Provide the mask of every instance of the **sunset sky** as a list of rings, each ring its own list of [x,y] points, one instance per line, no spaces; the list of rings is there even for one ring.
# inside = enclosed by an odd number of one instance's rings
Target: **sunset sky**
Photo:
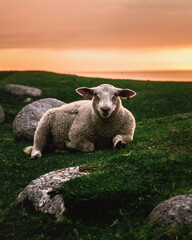
[[[45,70],[65,73],[66,72],[91,71],[116,71],[147,70],[170,69],[192,69],[192,0],[35,0],[31,1],[21,0],[0,0],[0,70]]]

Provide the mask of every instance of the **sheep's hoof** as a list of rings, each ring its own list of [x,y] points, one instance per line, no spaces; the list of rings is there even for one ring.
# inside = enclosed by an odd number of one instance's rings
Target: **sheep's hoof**
[[[41,158],[42,156],[41,152],[37,150],[33,152],[32,151],[31,158],[33,159],[37,158]]]
[[[119,141],[114,144],[114,148],[118,150],[123,149],[126,147],[126,143],[121,141]]]

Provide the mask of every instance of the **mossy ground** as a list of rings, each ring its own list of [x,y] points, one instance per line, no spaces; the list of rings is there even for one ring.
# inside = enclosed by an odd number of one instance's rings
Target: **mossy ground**
[[[164,227],[150,226],[147,222],[147,216],[154,207],[163,200],[178,194],[192,193],[192,160],[191,154],[192,132],[192,116],[191,112],[192,106],[192,83],[149,82],[121,80],[91,79],[68,75],[64,75],[45,72],[0,72],[0,103],[3,107],[6,114],[6,121],[0,127],[0,174],[1,178],[0,197],[0,239],[7,239],[107,239],[188,239],[192,239],[192,226]],[[110,83],[118,87],[129,88],[137,92],[137,96],[130,100],[123,100],[123,105],[129,109],[135,116],[137,123],[134,140],[125,149],[118,151],[111,149],[102,150],[87,154],[78,152],[59,154],[47,154],[41,159],[32,160],[23,153],[22,149],[32,143],[24,141],[15,141],[12,129],[12,123],[17,113],[26,103],[23,102],[26,97],[15,97],[5,92],[2,87],[7,83],[22,84],[41,88],[43,92],[42,98],[47,97],[53,97],[68,103],[82,98],[74,92],[75,88],[83,86],[94,86],[104,83]],[[92,174],[66,182],[62,187],[62,191],[67,209],[64,220],[57,223],[53,217],[35,211],[32,205],[27,205],[23,208],[16,206],[15,201],[18,195],[26,185],[39,176],[53,170],[84,164],[88,165],[95,170]]]

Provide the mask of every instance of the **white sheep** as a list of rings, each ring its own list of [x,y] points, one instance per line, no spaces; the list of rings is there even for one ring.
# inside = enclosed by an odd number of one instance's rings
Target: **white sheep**
[[[31,158],[41,157],[43,151],[48,143],[47,143],[50,136],[55,149],[63,150],[64,149],[76,149],[85,152],[90,152],[100,148],[113,146],[116,149],[124,148],[128,142],[132,141],[135,129],[135,120],[131,112],[123,107],[120,97],[123,98],[128,99],[136,95],[136,93],[129,89],[121,89],[108,84],[104,84],[93,88],[88,88],[84,87],[76,89],[76,92],[83,96],[85,100],[78,101],[67,104],[60,107],[48,110],[43,116],[39,122],[34,137],[34,145],[24,149],[25,153],[31,154]]]

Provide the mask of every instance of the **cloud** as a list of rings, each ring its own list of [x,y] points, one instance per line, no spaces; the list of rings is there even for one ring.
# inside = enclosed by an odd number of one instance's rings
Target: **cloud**
[[[7,0],[0,2],[0,17],[1,15],[0,26],[1,30],[0,35],[0,48],[44,48],[77,49],[85,48],[96,49],[134,49],[175,47],[192,46],[192,33],[191,29],[192,15],[192,0],[144,0],[84,0],[35,0],[31,1],[21,0]]]

